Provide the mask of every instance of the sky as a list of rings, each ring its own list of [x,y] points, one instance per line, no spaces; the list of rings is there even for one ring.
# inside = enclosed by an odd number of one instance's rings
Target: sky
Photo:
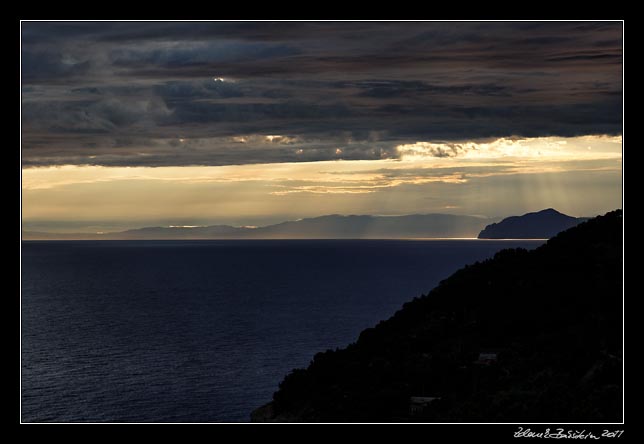
[[[261,225],[327,214],[370,214],[387,215],[441,213],[503,217],[551,207],[574,216],[594,216],[622,206],[622,22],[21,22],[22,217],[24,230],[90,232],[164,225]]]

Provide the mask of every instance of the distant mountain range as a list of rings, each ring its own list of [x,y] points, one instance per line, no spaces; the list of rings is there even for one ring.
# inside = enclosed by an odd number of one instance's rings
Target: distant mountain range
[[[514,216],[506,218],[497,223],[493,223],[485,227],[478,235],[478,239],[548,239],[565,230],[589,219],[582,217],[576,218],[563,214],[551,208],[537,212],[529,213],[519,216]]]
[[[56,233],[29,231],[23,231],[23,240],[123,240],[240,239],[402,239],[425,238],[471,238],[488,239],[547,239],[588,219],[570,217],[551,208],[537,212],[503,219],[458,215],[442,214],[421,214],[397,216],[351,215],[329,215],[286,222],[260,227],[237,227],[226,225],[218,225],[198,227],[177,226],[167,227],[148,227],[117,232],[101,233]]]
[[[23,231],[23,240],[137,240],[194,239],[349,239],[448,238],[474,238],[481,229],[491,222],[499,219],[481,217],[441,214],[418,214],[401,216],[343,215],[330,215],[284,222],[262,227],[236,227],[225,225],[219,225],[200,227],[149,227],[118,232],[97,234],[93,233],[52,233]]]

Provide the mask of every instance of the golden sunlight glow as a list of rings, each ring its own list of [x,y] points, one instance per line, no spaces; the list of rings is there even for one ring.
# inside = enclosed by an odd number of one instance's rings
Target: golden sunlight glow
[[[508,140],[500,139],[486,143],[462,143],[455,148],[440,144],[418,143],[398,146],[400,160],[392,159],[353,161],[353,160],[219,166],[147,167],[56,166],[41,168],[27,168],[23,170],[23,190],[49,189],[63,186],[122,181],[169,182],[189,184],[249,182],[254,181],[270,182],[284,189],[274,190],[271,194],[280,195],[299,192],[322,193],[366,193],[405,184],[420,184],[436,182],[465,183],[469,178],[516,174],[558,173],[580,169],[601,171],[621,169],[621,165],[613,162],[589,166],[581,162],[621,160],[621,137],[587,137],[568,140],[549,138]],[[461,153],[462,155],[445,155],[447,151]],[[342,149],[336,148],[335,154],[342,154]],[[303,149],[297,149],[296,154],[303,154]]]
[[[168,228],[198,228],[203,226],[197,225],[169,225]]]
[[[618,205],[621,192],[621,137],[580,137],[576,138],[501,139],[479,143],[435,144],[422,142],[398,146],[398,159],[361,160],[344,160],[220,166],[138,167],[64,166],[22,169],[23,220],[44,220],[70,218],[77,220],[97,220],[108,217],[137,218],[152,220],[162,217],[178,218],[198,215],[211,221],[232,214],[243,216],[290,214],[301,216],[347,212],[381,214],[382,208],[402,215],[426,210],[443,211],[450,208],[481,215],[494,205],[526,205],[533,209],[544,206],[583,215],[582,210],[601,199],[612,202],[607,207]],[[610,187],[594,188],[596,184],[610,183]],[[303,154],[299,147],[294,153]]]
[[[267,141],[271,143],[275,143],[290,144],[297,142],[298,140],[297,138],[285,136],[283,135],[268,135],[264,136],[264,138],[266,142]]]
[[[621,157],[621,148],[622,140],[621,136],[584,136],[573,138],[548,137],[530,138],[501,138],[487,142],[454,142],[444,143],[420,142],[399,145],[395,148],[403,160],[424,160],[430,158],[448,158],[455,157],[469,159],[487,159],[512,158],[573,160],[582,158],[589,159],[596,159],[617,158]],[[588,151],[596,151],[589,154]]]
[[[267,135],[249,134],[244,135],[236,136],[227,139],[236,143],[242,143],[257,144],[259,145],[264,144],[267,142],[273,144],[292,144],[297,142],[300,140],[296,137],[294,137],[283,135]]]

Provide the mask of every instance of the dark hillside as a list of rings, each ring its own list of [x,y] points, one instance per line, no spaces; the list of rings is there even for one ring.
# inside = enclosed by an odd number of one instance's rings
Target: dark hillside
[[[344,349],[318,353],[308,368],[295,370],[285,378],[271,403],[253,412],[253,421],[332,421],[515,422],[612,422],[622,420],[622,212],[617,210],[588,221],[561,233],[533,251],[519,249],[499,251],[492,259],[468,266],[456,272],[428,294],[405,304],[392,318],[362,332],[357,342]]]
[[[560,232],[587,220],[587,218],[577,218],[566,215],[551,208],[537,212],[529,213],[519,216],[513,216],[506,218],[499,222],[488,225],[479,233],[478,238],[481,239],[548,239]]]

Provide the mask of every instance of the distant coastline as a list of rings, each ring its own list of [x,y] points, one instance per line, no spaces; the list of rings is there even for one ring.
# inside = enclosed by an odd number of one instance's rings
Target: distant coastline
[[[584,217],[572,217],[559,212],[552,208],[549,208],[538,212],[528,213],[521,216],[514,216],[508,217],[497,223],[493,223],[485,227],[478,235],[478,239],[528,239],[532,238],[537,239],[548,239],[563,231],[589,219]]]
[[[23,230],[23,240],[143,240],[184,239],[207,240],[282,239],[460,239],[473,239],[488,224],[498,220],[494,218],[445,214],[415,214],[398,216],[350,215],[329,215],[283,222],[259,227],[221,225],[203,226],[189,226],[147,227],[116,232],[80,233],[58,233]]]
[[[550,208],[539,212],[505,218],[506,219],[436,213],[393,216],[356,215],[329,215],[283,222],[259,227],[249,226],[216,225],[206,226],[164,226],[146,227],[115,232],[75,233],[62,233],[26,230],[22,232],[22,240],[184,240],[309,239],[403,239],[414,240],[503,239],[540,240],[547,239],[562,231],[587,219],[568,216]]]

